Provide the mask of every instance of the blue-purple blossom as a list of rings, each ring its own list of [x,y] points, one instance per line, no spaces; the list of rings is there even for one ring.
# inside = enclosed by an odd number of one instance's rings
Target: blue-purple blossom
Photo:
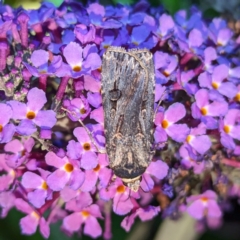
[[[220,18],[205,21],[202,12],[193,6],[190,11],[180,10],[172,17],[161,7],[151,7],[147,2],[141,1],[133,6],[103,6],[98,3],[90,3],[85,7],[80,3],[72,1],[65,1],[57,8],[49,3],[42,3],[39,9],[34,10],[14,9],[8,6],[1,5],[0,21],[0,87],[1,91],[0,116],[0,199],[1,217],[6,217],[10,209],[16,208],[27,215],[20,220],[22,234],[31,235],[35,233],[38,226],[43,237],[47,239],[50,234],[50,225],[58,221],[62,223],[61,230],[70,235],[75,233],[108,239],[112,237],[112,212],[122,216],[122,228],[129,232],[137,217],[143,222],[152,219],[158,215],[167,216],[180,216],[183,211],[198,221],[198,226],[214,228],[220,226],[225,207],[230,205],[232,197],[239,199],[240,189],[234,173],[240,166],[238,159],[240,154],[240,61],[238,52],[240,39],[228,26],[227,22]],[[142,175],[139,189],[135,192],[125,185],[121,179],[114,175],[114,171],[110,168],[107,154],[102,153],[106,148],[102,94],[101,83],[102,71],[101,67],[103,54],[111,46],[123,47],[128,50],[134,48],[147,49],[153,54],[155,77],[155,93],[153,135],[152,144],[148,145],[149,151],[148,167]],[[145,110],[144,98],[139,118]],[[226,175],[226,165],[230,171]],[[120,107],[117,101],[116,108]]]

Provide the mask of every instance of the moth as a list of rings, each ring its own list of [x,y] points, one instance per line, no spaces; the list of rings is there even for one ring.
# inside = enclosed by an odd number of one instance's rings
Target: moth
[[[141,177],[150,163],[155,152],[152,148],[153,144],[153,129],[155,86],[155,80],[153,60],[152,54],[146,49],[128,51],[120,47],[109,47],[103,56],[102,71],[102,92],[104,115],[104,125],[106,141],[106,150],[109,157],[110,167],[114,172],[115,175],[121,178],[124,184],[134,191],[137,191],[140,185]]]

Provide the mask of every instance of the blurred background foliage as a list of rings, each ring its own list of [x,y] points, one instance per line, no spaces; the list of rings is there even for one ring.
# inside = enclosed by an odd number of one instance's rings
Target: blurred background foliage
[[[150,4],[153,6],[163,5],[168,12],[172,15],[180,9],[188,9],[193,5],[198,6],[203,12],[204,17],[211,19],[212,18],[221,16],[230,21],[235,21],[240,19],[240,0],[149,0]],[[112,222],[113,240],[172,240],[172,238],[164,239],[157,239],[156,234],[160,226],[161,230],[161,221],[159,216],[149,222],[143,223],[137,220],[130,233],[126,233],[120,226],[121,222],[123,218],[114,214],[112,215]],[[201,234],[196,235],[194,239],[199,240],[240,240],[240,207],[237,201],[234,201],[235,206],[234,211],[225,214],[224,219],[225,221],[223,225],[220,229],[212,230],[208,230]],[[19,223],[20,218],[24,217],[25,215],[13,209],[9,213],[5,219],[0,219],[0,240],[42,240],[43,238],[38,232],[31,236],[21,235]],[[51,226],[51,234],[49,240],[75,240],[80,239],[87,240],[92,239],[86,236],[76,236],[68,237],[59,230],[62,223],[56,223]],[[39,7],[41,1],[37,0],[0,0],[0,1],[13,7],[18,7],[22,5],[25,9],[35,9]],[[133,4],[137,2],[137,0],[100,0],[99,2],[103,5],[115,5],[119,3],[124,4]],[[186,221],[185,226],[186,237],[174,239],[175,240],[183,239],[184,240],[191,240],[187,237],[189,229]],[[58,6],[64,1],[62,0],[47,0]],[[87,0],[82,0],[83,4],[87,4]],[[175,231],[178,229],[170,229],[170,231]]]

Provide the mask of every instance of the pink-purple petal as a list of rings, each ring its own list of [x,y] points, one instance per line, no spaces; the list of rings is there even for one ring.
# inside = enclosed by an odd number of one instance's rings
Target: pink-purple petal
[[[22,184],[25,188],[34,189],[40,187],[43,181],[42,177],[32,172],[25,172],[22,177]]]
[[[83,172],[79,169],[75,169],[71,174],[71,179],[70,177],[69,185],[73,190],[77,190],[83,183],[85,178],[85,176],[84,172]]]
[[[154,136],[155,142],[159,143],[162,142],[166,142],[167,140],[167,135],[165,131],[162,127],[157,127],[154,133]]]
[[[126,199],[128,200],[122,201],[118,199],[114,198],[113,205],[113,210],[116,214],[120,215],[124,215],[128,213],[132,210],[133,206],[133,205],[130,198]]]
[[[56,119],[56,113],[52,110],[42,110],[44,111],[39,111],[37,114],[36,118],[33,120],[35,124],[39,126],[39,127],[46,128],[52,128],[55,124],[57,120]]]
[[[168,166],[166,163],[160,160],[158,160],[154,162],[152,161],[148,167],[146,171],[146,173],[148,173],[156,177],[156,178],[161,180],[162,179],[167,176],[169,167]]]
[[[28,199],[31,204],[35,207],[38,208],[42,207],[45,203],[45,200],[47,196],[47,191],[42,189],[36,189],[35,191],[31,192],[28,193]]]
[[[188,135],[190,131],[190,130],[186,124],[174,124],[170,126],[166,129],[167,134],[174,140],[177,142],[183,142],[186,138]]]
[[[57,168],[62,168],[60,167],[64,166],[64,164],[68,162],[67,158],[66,157],[62,158],[58,157],[55,153],[51,152],[48,152],[45,157],[45,160],[48,165],[53,166]]]
[[[21,218],[20,222],[21,230],[22,233],[27,235],[31,235],[36,232],[39,220],[36,218],[30,215],[28,215],[26,216],[22,218]]]
[[[190,144],[198,153],[203,154],[211,147],[211,141],[209,137],[210,136],[204,135],[202,136],[198,136],[194,137]]]
[[[95,168],[97,165],[98,164],[97,155],[95,152],[87,151],[89,152],[85,152],[82,156],[81,161],[81,166],[82,168],[87,170]]]
[[[26,119],[27,108],[26,104],[16,101],[12,100],[13,101],[9,101],[8,103],[11,107],[13,111],[12,118],[15,119]]]
[[[39,229],[42,235],[45,239],[48,239],[50,234],[50,229],[49,225],[43,217],[41,217],[40,220],[39,225]]]
[[[174,123],[183,118],[186,114],[186,110],[183,104],[179,103],[175,103],[171,105],[166,111],[164,115],[164,118],[172,123]]]
[[[98,178],[97,174],[96,174],[91,170],[86,170],[85,173],[85,179],[81,187],[81,190],[85,192],[87,192],[91,191],[94,187],[96,183]]]
[[[88,235],[94,238],[96,238],[100,236],[101,236],[102,232],[102,230],[100,225],[95,217],[91,216],[89,216],[86,221],[85,223],[84,230],[83,229],[84,234]]]
[[[47,101],[47,99],[43,90],[36,88],[32,88],[28,93],[27,97],[28,101],[27,106],[30,110],[35,111],[37,111],[41,109]]]
[[[79,212],[74,212],[76,213],[73,213],[69,215],[63,219],[63,225],[67,230],[72,232],[74,231],[78,231],[80,228],[82,224],[83,223],[82,218]]]
[[[66,60],[71,67],[80,66],[82,66],[82,48],[78,43],[74,42],[71,42],[64,48],[63,53],[63,54],[66,59]]]
[[[13,114],[12,108],[8,105],[6,104],[0,103],[0,125],[4,126],[8,123],[11,118]]]
[[[47,181],[48,186],[54,191],[59,191],[63,189],[65,187],[69,180],[70,176],[64,170],[58,169],[57,170],[48,176]]]

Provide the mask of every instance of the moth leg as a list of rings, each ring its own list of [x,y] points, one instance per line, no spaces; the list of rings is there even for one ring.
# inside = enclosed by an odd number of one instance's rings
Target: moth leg
[[[92,134],[82,121],[81,119],[78,119],[78,121],[86,131],[91,141],[95,147],[97,151],[98,152],[102,154],[105,154],[106,152],[106,150],[104,149],[99,149],[99,148]],[[63,107],[61,109],[75,117],[76,117],[75,113],[70,111],[67,109]]]
[[[156,115],[161,104],[164,96],[167,92],[167,90],[164,90],[164,91],[159,101],[154,114],[153,121],[154,123]]]

